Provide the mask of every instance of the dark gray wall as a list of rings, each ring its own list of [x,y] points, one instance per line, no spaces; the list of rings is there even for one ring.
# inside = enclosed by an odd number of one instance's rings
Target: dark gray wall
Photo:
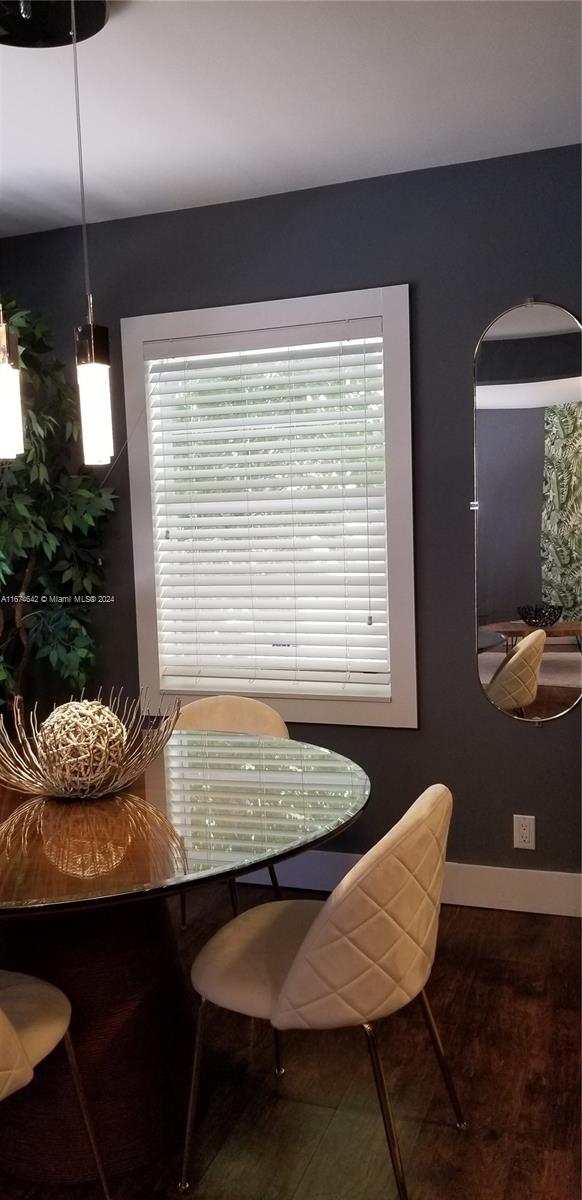
[[[335,747],[362,763],[371,776],[374,796],[363,819],[336,845],[361,850],[381,835],[424,786],[441,779],[452,787],[456,803],[449,853],[452,859],[532,868],[575,869],[579,839],[578,712],[538,729],[497,713],[482,694],[475,669],[473,519],[468,508],[473,489],[473,351],[482,330],[499,312],[531,295],[578,309],[580,296],[579,149],[572,147],[381,178],[227,205],[113,222],[90,227],[90,246],[97,317],[111,326],[117,444],[124,436],[119,317],[408,282],[411,287],[415,527],[420,729],[416,731],[295,725],[293,735]],[[72,328],[83,312],[79,231],[69,229],[0,242],[0,287],[46,315],[52,323],[59,351],[71,360]],[[137,684],[131,548],[126,468],[123,460],[114,472],[121,503],[109,545],[109,582],[118,598],[115,613],[100,628],[100,671],[105,680]],[[512,812],[536,814],[538,850],[525,854],[512,849]]]
[[[479,624],[518,619],[517,606],[540,604],[542,599],[541,534],[545,438],[545,408],[533,409],[479,410],[476,415],[477,459],[477,477],[479,502],[477,576],[477,601]]]

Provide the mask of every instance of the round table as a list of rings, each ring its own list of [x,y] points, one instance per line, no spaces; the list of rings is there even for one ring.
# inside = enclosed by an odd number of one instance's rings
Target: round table
[[[189,1053],[190,997],[180,965],[166,898],[211,878],[232,878],[323,843],[355,821],[369,798],[369,781],[360,767],[331,750],[290,740],[227,734],[175,731],[165,750],[138,785],[114,797],[96,801],[73,802],[21,797],[10,791],[0,792],[0,966],[40,976],[63,988],[73,1004],[72,1029],[107,1170],[114,1174],[157,1160],[180,1127]],[[65,1056],[56,1051],[37,1067],[33,1083],[3,1103],[0,1125],[0,1161],[6,1171],[41,1182],[77,1182],[94,1177],[94,1169],[66,1074]]]

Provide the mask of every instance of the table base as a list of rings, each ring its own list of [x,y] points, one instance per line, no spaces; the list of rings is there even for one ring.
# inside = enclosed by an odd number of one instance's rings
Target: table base
[[[73,1005],[72,1034],[106,1171],[111,1174],[142,1167],[159,1159],[180,1136],[185,1109],[191,1032],[188,999],[165,901],[154,899],[62,914],[14,918],[0,922],[0,963],[2,968],[36,975],[62,988]],[[33,1083],[3,1102],[0,1124],[0,1159],[4,1171],[28,1180],[47,1183],[84,1182],[97,1176],[76,1102],[62,1044],[36,1068]]]

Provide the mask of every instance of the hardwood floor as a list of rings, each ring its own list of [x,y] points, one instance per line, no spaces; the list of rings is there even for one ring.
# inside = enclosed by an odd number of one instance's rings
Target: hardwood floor
[[[536,699],[527,709],[527,717],[531,720],[542,720],[552,718],[559,714],[567,711],[578,702],[580,695],[580,689],[576,687],[571,687],[547,685],[540,685]]]
[[[570,919],[443,906],[439,950],[428,990],[470,1126],[463,1134],[457,1128],[416,1002],[378,1027],[379,1041],[396,1118],[411,1200],[576,1200],[579,1195],[579,923]],[[285,1076],[274,1077],[271,1030],[265,1025],[211,1008],[202,1084],[202,1109],[190,1172],[192,1200],[397,1200],[364,1039],[359,1030],[282,1034]],[[227,887],[213,884],[193,890],[188,897],[189,929],[182,935],[176,927],[185,969],[205,939],[231,915]],[[175,1200],[179,1153],[178,1144],[149,1176],[112,1179],[113,1200]],[[0,1174],[0,1200],[98,1200],[100,1190],[94,1185],[58,1188],[21,1183]],[[268,889],[240,887],[243,907],[272,897]]]

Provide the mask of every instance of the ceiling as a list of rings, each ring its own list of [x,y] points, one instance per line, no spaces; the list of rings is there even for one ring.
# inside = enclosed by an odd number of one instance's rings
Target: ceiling
[[[78,47],[88,216],[93,221],[215,203],[402,171],[569,144],[580,140],[580,4],[571,0],[327,0],[268,0],[256,3],[251,0],[128,0],[112,4],[105,30]],[[0,236],[79,223],[79,207],[71,49],[0,48]]]

